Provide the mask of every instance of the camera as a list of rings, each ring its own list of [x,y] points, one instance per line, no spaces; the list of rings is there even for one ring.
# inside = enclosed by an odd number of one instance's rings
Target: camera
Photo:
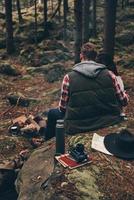
[[[71,155],[74,160],[76,160],[77,163],[84,162],[88,160],[87,155],[87,154],[84,150],[84,145],[80,143],[79,143],[74,147],[70,148],[69,154]]]

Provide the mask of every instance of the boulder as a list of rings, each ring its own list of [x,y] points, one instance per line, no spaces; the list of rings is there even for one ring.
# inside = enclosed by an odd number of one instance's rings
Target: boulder
[[[50,63],[60,62],[62,60],[66,61],[72,58],[70,54],[68,52],[64,52],[61,50],[56,50],[54,51],[44,51],[42,57],[41,56],[41,61],[42,65]]]
[[[125,31],[123,32],[116,37],[116,41],[122,45],[126,46],[134,44],[134,34],[131,32]]]
[[[38,31],[37,33],[37,37],[36,39],[35,32],[30,32],[28,36],[28,41],[30,44],[34,44],[36,42],[40,43],[38,42],[40,42],[49,36],[49,33],[46,29],[45,33],[44,31]]]
[[[68,48],[60,41],[56,40],[44,40],[46,41],[42,41],[39,45],[40,48],[46,51],[50,50],[54,50],[58,49],[64,51],[64,52],[68,52]]]
[[[96,183],[99,176],[100,172],[97,166],[90,164],[74,170],[64,169],[59,163],[55,162],[55,168],[54,165],[54,159],[55,145],[50,146],[50,141],[48,147],[48,143],[37,149],[31,154],[30,158],[26,161],[17,177],[16,183],[16,187],[18,194],[18,200],[51,200],[49,199],[56,200],[68,200],[72,199],[85,200],[89,199],[92,200],[99,200],[103,195],[99,190],[99,188]],[[55,142],[52,139],[51,144]]]
[[[46,198],[44,194],[44,192],[41,188],[41,186],[43,183],[43,182],[47,180],[53,171],[54,167],[54,156],[55,148],[54,144],[53,147],[50,142],[48,143],[46,143],[39,148],[34,151],[31,155],[29,159],[26,161],[17,177],[16,183],[16,187],[18,194],[18,200],[45,200]]]
[[[47,81],[50,83],[54,82],[59,80],[64,73],[64,72],[63,68],[57,67],[59,68],[54,68],[49,71],[47,75]]]
[[[119,20],[122,21],[126,21],[133,20],[134,18],[134,14],[132,13],[127,13],[125,16],[123,12],[123,16],[121,16]]]
[[[13,66],[8,63],[1,63],[0,66],[0,73],[3,74],[11,76],[16,76],[20,75],[20,72]]]

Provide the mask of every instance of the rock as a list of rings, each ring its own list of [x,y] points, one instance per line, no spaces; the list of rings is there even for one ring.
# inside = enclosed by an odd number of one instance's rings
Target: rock
[[[20,75],[20,72],[17,71],[15,67],[7,63],[3,63],[1,64],[0,65],[0,73],[3,74],[11,76],[16,76]]]
[[[80,199],[84,200],[88,199],[93,200],[100,200],[100,197],[104,196],[99,192],[99,189],[97,185],[96,184],[96,179],[93,173],[89,170],[84,169],[82,170],[73,170],[72,173],[69,174],[68,177],[69,180],[76,185],[76,187],[81,194],[81,198]]]
[[[51,51],[54,50],[58,49],[64,51],[64,52],[68,52],[68,48],[61,42],[60,42],[57,40],[44,40],[46,41],[42,41],[39,45],[39,47],[46,51],[51,50]]]
[[[30,32],[28,36],[28,41],[30,44],[34,44],[36,42],[36,38],[38,43],[40,42],[49,36],[49,33],[46,29],[45,33],[44,31],[38,31],[37,34],[37,39],[35,36],[35,32]]]
[[[28,107],[30,103],[37,103],[41,101],[41,99],[33,98],[27,98],[23,95],[21,93],[19,94],[11,94],[7,95],[7,98],[9,102],[11,105],[15,105],[24,107]]]
[[[124,31],[124,32],[120,34],[116,37],[116,41],[122,45],[126,45],[125,46],[134,44],[134,34],[132,32]]]
[[[44,51],[42,55],[41,54],[41,59],[40,61],[42,65],[51,63],[60,62],[62,60],[66,61],[72,58],[70,54],[68,52],[64,52],[61,50],[57,50],[53,51]]]
[[[31,72],[36,72],[46,74],[47,75],[50,71],[55,69],[60,70],[61,70],[62,74],[65,72],[64,65],[63,65],[59,63],[54,63],[56,64],[51,64],[43,65],[39,67],[31,67],[27,68],[27,71],[33,73]]]
[[[29,101],[29,100],[24,97],[15,95],[8,95],[7,98],[9,102],[11,105],[15,105],[24,107],[28,107],[30,102]]]
[[[125,15],[121,16],[119,20],[121,21],[125,21],[132,20],[134,19],[134,14],[132,13],[128,13]],[[124,14],[124,13],[123,12],[123,14]]]
[[[74,40],[74,32],[69,30],[67,30],[66,35],[67,40]],[[64,34],[63,29],[59,31],[55,37],[57,40],[63,40],[64,38]]]
[[[19,195],[18,196],[18,200],[44,200],[46,199],[46,195],[44,195],[44,191],[42,190],[41,186],[48,178],[53,171],[54,165],[54,158],[55,146],[52,146],[51,148],[50,142],[48,143],[46,143],[40,147],[41,148],[35,150],[31,155],[29,159],[26,161],[17,177],[16,184],[16,188]]]
[[[4,169],[0,169],[0,198],[1,200],[12,199],[17,199],[17,194],[14,187],[14,182],[16,178],[17,175],[15,171],[13,170]]]
[[[50,83],[57,81],[58,81],[63,74],[63,72],[65,71],[61,70],[61,68],[55,68],[51,70],[50,70],[47,75],[47,81]]]

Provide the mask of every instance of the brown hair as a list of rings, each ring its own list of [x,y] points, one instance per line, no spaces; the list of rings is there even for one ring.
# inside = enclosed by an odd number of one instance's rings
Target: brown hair
[[[94,60],[95,61],[97,54],[96,50],[95,49],[95,45],[89,42],[84,44],[83,44],[81,48],[81,54],[89,60]]]

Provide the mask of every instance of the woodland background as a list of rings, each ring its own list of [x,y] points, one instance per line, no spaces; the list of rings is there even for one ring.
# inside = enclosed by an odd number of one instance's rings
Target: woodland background
[[[134,60],[133,52],[134,46],[134,2],[130,0],[107,0],[103,1],[91,0],[44,0],[40,1],[34,0],[1,0],[0,5],[0,95],[0,161],[7,160],[12,160],[21,150],[26,149],[33,151],[29,136],[24,137],[22,136],[12,137],[8,130],[14,118],[24,114],[28,115],[32,114],[35,116],[41,114],[51,108],[57,106],[60,94],[60,87],[63,76],[72,69],[73,65],[79,61],[79,54],[81,45],[85,42],[90,41],[96,44],[98,50],[103,49],[113,56],[120,74],[125,84],[125,88],[130,96],[130,101],[126,109],[128,120],[122,124],[97,131],[99,134],[104,135],[121,129],[127,127],[134,131]],[[104,195],[97,196],[93,198],[107,200],[134,200],[133,181],[134,171],[133,162],[128,162],[102,155],[95,152],[90,152],[94,158],[94,164],[96,168],[89,169],[94,172],[95,179],[98,189],[96,189]],[[76,180],[70,181],[66,179],[66,175],[54,180],[52,185],[58,193],[54,193],[58,200],[60,194],[69,199],[89,199],[89,193],[86,180],[87,174],[82,176],[83,171],[76,171],[83,177],[80,187],[72,186]],[[71,137],[67,143],[75,144],[79,142],[84,143],[88,151],[90,151],[91,134],[87,133]],[[21,103],[15,99],[26,99],[26,104]],[[61,182],[70,182],[65,187],[61,187]],[[92,194],[99,194],[95,190]]]

